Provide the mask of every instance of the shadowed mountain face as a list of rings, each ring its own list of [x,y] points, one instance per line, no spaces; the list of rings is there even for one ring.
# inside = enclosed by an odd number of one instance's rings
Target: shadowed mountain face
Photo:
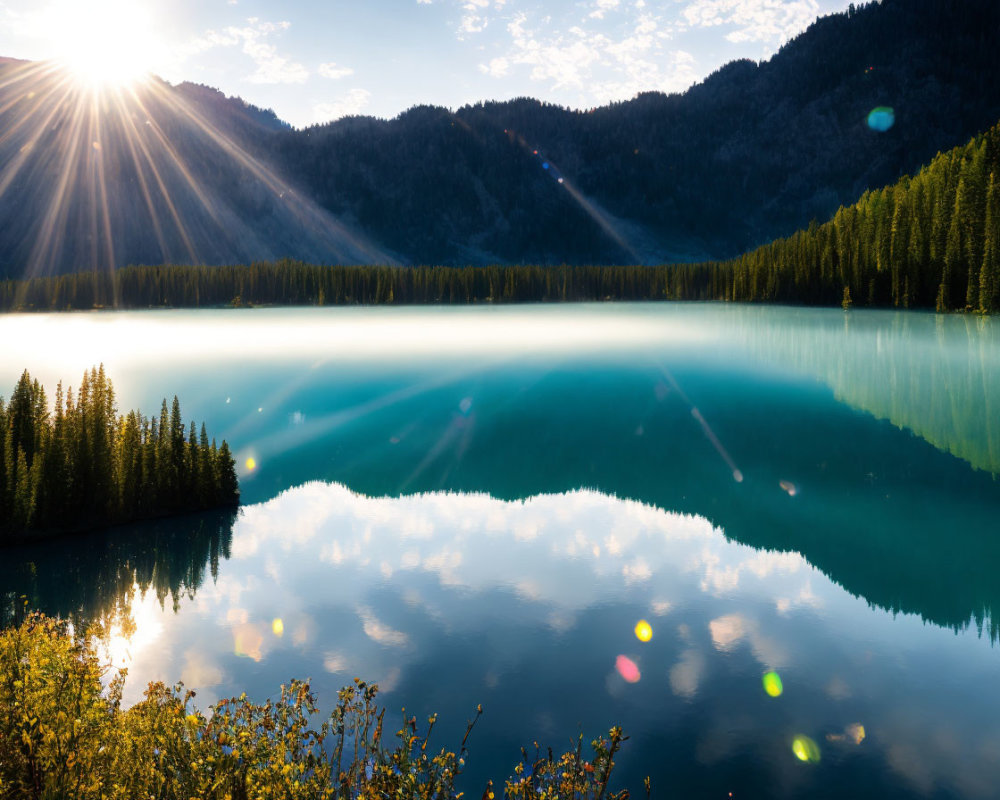
[[[449,110],[419,106],[390,121],[351,118],[301,131],[288,130],[274,115],[200,86],[160,84],[94,99],[42,65],[0,63],[0,270],[15,276],[142,262],[227,263],[287,256],[320,262],[489,263],[651,263],[728,257],[829,215],[868,189],[888,184],[1000,119],[1000,96],[992,88],[1000,77],[1000,6],[993,0],[886,0],[819,20],[765,63],[733,62],[682,95],[644,94],[631,101],[580,113],[526,99]],[[888,130],[874,131],[865,123],[871,109],[892,106],[895,122]]]
[[[157,81],[129,89],[107,88],[97,91],[82,86],[52,64],[0,64],[0,219],[3,223],[0,270],[18,276],[116,267],[132,263],[230,263],[290,256],[318,262],[363,262],[392,260],[389,255],[349,230],[250,151],[282,126],[273,116],[235,101],[223,101],[208,89],[187,85],[174,88]]]

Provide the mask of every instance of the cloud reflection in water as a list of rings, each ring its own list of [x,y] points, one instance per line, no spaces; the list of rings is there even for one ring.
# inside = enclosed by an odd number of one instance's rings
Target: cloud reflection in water
[[[797,735],[830,745],[818,768],[868,769],[850,753],[882,754],[877,762],[915,789],[959,786],[970,796],[989,796],[988,779],[1000,779],[1000,762],[989,757],[990,742],[1000,742],[1000,713],[983,714],[978,706],[998,703],[972,688],[997,675],[996,653],[982,640],[872,609],[825,578],[798,554],[761,551],[731,542],[708,521],[585,490],[507,503],[482,494],[429,494],[392,498],[367,498],[338,485],[312,483],[245,509],[234,531],[231,561],[178,612],[159,615],[157,645],[135,651],[127,688],[134,700],[149,679],[186,677],[204,704],[243,688],[262,697],[293,675],[308,677],[323,697],[356,675],[381,682],[390,708],[403,701],[460,721],[469,705],[481,701],[491,710],[492,735],[519,744],[525,719],[542,719],[555,736],[622,723],[633,737],[634,758],[654,764],[660,747],[694,747],[684,769],[722,769],[734,757],[751,757],[767,775],[776,796],[804,791],[815,777],[799,763],[789,744]],[[779,694],[761,692],[762,674],[780,668],[784,690]],[[635,620],[656,617],[656,637],[637,642]],[[923,691],[922,664],[935,664],[935,693]]]

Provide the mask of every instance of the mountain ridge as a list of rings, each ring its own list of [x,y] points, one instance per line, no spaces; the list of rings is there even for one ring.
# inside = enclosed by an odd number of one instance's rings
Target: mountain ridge
[[[320,263],[486,264],[491,263],[654,263],[729,258],[830,216],[869,189],[886,186],[1000,119],[1000,95],[990,89],[1000,78],[1000,5],[990,0],[884,0],[820,18],[765,62],[732,61],[681,94],[641,93],[632,100],[576,111],[528,98],[472,104],[455,110],[417,105],[390,120],[356,116],[302,129],[288,128],[271,112],[192,83],[164,89],[213,124],[279,183],[293,187],[311,215],[337,231],[320,237],[262,206],[259,198],[275,194],[239,164],[228,172],[214,162],[203,174],[213,194],[248,235],[206,235],[205,251],[178,258],[181,248],[115,247],[114,266],[136,263],[233,263],[287,256]],[[872,107],[893,105],[897,124],[885,133],[869,129],[864,120]],[[78,269],[78,260],[54,257],[33,266],[35,275]],[[31,225],[10,223],[0,195],[0,222],[26,236]],[[365,247],[331,247],[331,240],[364,239]],[[0,234],[1,253],[18,252],[8,234]],[[23,274],[25,265],[7,256],[7,274]]]

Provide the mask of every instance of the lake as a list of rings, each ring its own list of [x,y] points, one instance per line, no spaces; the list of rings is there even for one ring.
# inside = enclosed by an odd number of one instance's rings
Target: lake
[[[197,690],[200,707],[244,690],[261,700],[293,677],[308,677],[328,709],[338,688],[357,676],[379,682],[388,713],[440,714],[432,743],[455,748],[478,702],[486,712],[471,737],[464,786],[476,797],[488,777],[501,782],[535,741],[560,752],[620,724],[631,737],[616,764],[617,783],[641,798],[643,776],[650,775],[653,797],[995,797],[1000,780],[1000,625],[993,610],[1000,598],[1000,320],[956,315],[665,303],[463,308],[258,309],[0,316],[0,391],[7,395],[24,367],[52,389],[58,379],[76,385],[83,370],[102,360],[117,388],[119,408],[157,412],[162,398],[179,395],[184,413],[231,443],[241,474],[243,508],[2,551],[0,597],[7,622],[28,605],[80,621],[129,614],[136,628],[118,624],[109,655],[130,670],[125,694],[135,701],[149,680],[179,680]],[[781,694],[765,692],[764,674],[780,674]]]

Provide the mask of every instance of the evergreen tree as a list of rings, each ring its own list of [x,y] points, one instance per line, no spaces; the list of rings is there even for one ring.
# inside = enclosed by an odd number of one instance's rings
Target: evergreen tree
[[[983,261],[979,277],[979,310],[986,313],[1000,311],[1000,188],[998,188],[995,173],[990,174],[985,215]]]
[[[193,420],[186,431],[176,396],[170,413],[164,399],[159,419],[146,420],[137,410],[120,417],[115,408],[114,389],[101,366],[84,374],[76,401],[71,388],[63,395],[62,384],[57,385],[53,412],[50,416],[42,387],[25,371],[15,387],[9,404],[0,399],[0,541],[33,529],[77,529],[130,521],[147,517],[235,504],[239,497],[235,466],[227,443],[209,445],[204,423],[199,442]]]

